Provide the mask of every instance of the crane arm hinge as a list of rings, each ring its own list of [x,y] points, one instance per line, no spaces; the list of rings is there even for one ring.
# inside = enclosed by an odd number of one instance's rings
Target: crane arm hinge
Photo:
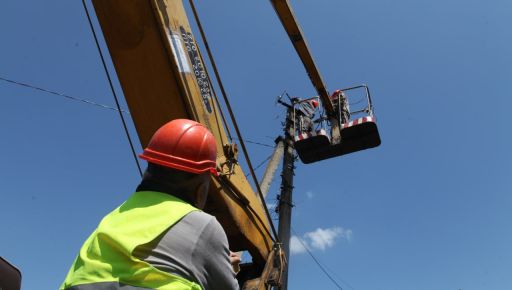
[[[269,255],[263,271],[261,276],[258,278],[250,280],[244,283],[242,290],[269,290],[273,287],[279,288],[282,284],[283,273],[287,263],[285,254],[281,243],[276,243],[273,248]]]

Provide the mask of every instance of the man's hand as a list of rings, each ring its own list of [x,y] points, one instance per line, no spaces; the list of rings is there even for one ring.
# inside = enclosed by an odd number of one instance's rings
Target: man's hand
[[[240,267],[239,265],[241,261],[241,257],[236,253],[230,251],[230,257],[229,255],[230,262],[233,268],[233,270],[236,274],[237,273],[240,271]]]

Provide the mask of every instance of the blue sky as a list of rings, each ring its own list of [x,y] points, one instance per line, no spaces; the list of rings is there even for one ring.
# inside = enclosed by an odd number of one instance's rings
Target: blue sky
[[[293,227],[297,239],[302,239],[345,289],[370,290],[489,290],[512,289],[512,204],[511,157],[512,139],[507,116],[512,105],[512,33],[512,2],[504,0],[486,1],[467,0],[433,1],[344,1],[291,1],[329,91],[366,82],[372,91],[382,143],[378,148],[310,165],[296,164]],[[118,115],[114,112],[0,81],[0,187],[0,254],[19,267],[24,274],[23,289],[55,289],[59,286],[80,246],[102,217],[129,196],[139,179]],[[296,96],[307,97],[316,94],[268,1],[218,1],[198,2],[198,9],[245,139],[270,144],[280,133],[284,110],[274,105],[275,97],[285,90]],[[114,105],[80,1],[5,1],[0,3],[0,76],[105,104]],[[290,289],[336,289],[299,246],[291,257]],[[264,160],[271,152],[270,148],[250,144],[249,150],[254,164]],[[277,181],[270,190],[269,203],[274,199],[279,187]]]

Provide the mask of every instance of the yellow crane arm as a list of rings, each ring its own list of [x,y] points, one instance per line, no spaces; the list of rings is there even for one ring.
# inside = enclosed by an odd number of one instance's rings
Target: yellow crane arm
[[[295,15],[290,5],[288,0],[271,0],[272,5],[293,45],[298,55],[302,62],[311,81],[317,92],[328,115],[334,115],[334,108],[329,98],[329,95],[326,86],[316,65],[302,31],[295,17]]]
[[[209,77],[194,37],[181,0],[93,0],[94,7],[136,128],[142,146],[146,146],[153,133],[162,125],[171,119],[184,118],[193,119],[207,126],[212,132],[217,140],[218,152],[217,167],[221,173],[219,178],[213,178],[207,207],[205,211],[216,216],[228,235],[231,250],[238,251],[249,250],[257,269],[262,270],[274,244],[269,229],[269,222],[265,215],[264,206],[248,182],[241,168],[236,161],[236,149],[228,140]]]

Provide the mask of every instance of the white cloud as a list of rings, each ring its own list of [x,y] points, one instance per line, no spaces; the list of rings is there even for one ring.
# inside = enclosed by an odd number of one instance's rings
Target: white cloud
[[[351,230],[346,231],[339,227],[330,228],[326,229],[319,228],[312,232],[306,233],[304,236],[310,243],[313,248],[319,249],[323,251],[328,248],[332,247],[335,243],[335,239],[339,237],[342,238],[351,236]]]
[[[293,254],[298,254],[306,252],[304,246],[311,250],[319,250],[324,251],[329,248],[333,247],[338,239],[344,239],[351,242],[352,236],[352,230],[339,227],[333,227],[331,228],[318,228],[313,231],[305,233],[302,238],[296,236],[292,236],[290,240],[290,252]]]
[[[303,241],[302,239],[296,236],[292,236],[290,240],[290,253],[293,254],[300,254],[306,252],[306,248],[304,247],[303,242],[305,245],[305,241]],[[301,239],[302,241],[302,243],[301,244]]]

